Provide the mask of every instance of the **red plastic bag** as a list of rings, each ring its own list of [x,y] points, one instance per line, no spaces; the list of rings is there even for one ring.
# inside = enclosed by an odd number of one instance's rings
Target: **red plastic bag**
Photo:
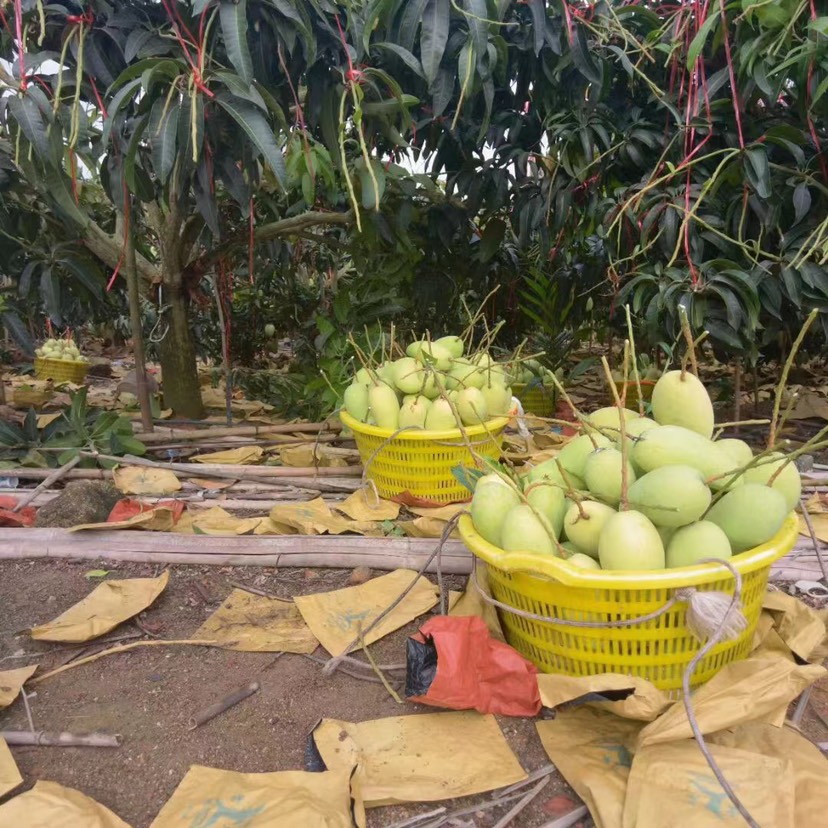
[[[137,515],[160,508],[167,508],[172,511],[173,522],[177,523],[184,511],[185,505],[182,501],[168,500],[151,505],[143,503],[139,500],[130,498],[123,498],[115,504],[107,519],[107,524],[127,520]]]
[[[36,512],[36,508],[29,506],[24,507],[17,512],[13,511],[17,503],[17,499],[13,496],[3,494],[0,498],[0,526],[19,527],[26,526],[30,526],[34,523]]]
[[[406,695],[413,701],[454,710],[475,709],[480,712],[522,717],[536,716],[542,706],[536,677],[537,668],[509,645],[492,638],[483,620],[477,616],[460,617],[438,616],[427,622],[409,641]]]

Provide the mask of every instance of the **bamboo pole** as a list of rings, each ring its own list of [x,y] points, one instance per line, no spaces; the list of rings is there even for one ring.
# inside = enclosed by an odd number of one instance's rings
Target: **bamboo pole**
[[[156,426],[152,433],[148,433],[139,431],[134,434],[135,438],[146,444],[157,442],[162,442],[208,439],[218,437],[241,436],[266,436],[270,434],[316,433],[320,431],[339,432],[342,426],[327,422],[312,423],[256,424],[252,425],[227,427],[225,426],[196,429],[181,429]]]
[[[100,747],[109,747],[116,748],[121,746],[121,734],[110,735],[101,733],[81,734],[74,734],[66,732],[22,731],[0,731],[0,736],[8,745],[19,746]]]
[[[80,455],[76,455],[59,468],[55,469],[34,489],[18,500],[12,512],[17,512],[26,506],[37,497],[37,495],[62,478],[78,464],[80,460]]]

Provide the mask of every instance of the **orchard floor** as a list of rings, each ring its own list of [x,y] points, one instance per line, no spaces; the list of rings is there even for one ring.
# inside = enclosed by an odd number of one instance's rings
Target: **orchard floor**
[[[254,654],[191,646],[141,648],[73,668],[33,688],[32,711],[36,730],[80,733],[98,731],[123,734],[121,748],[13,747],[12,752],[25,782],[12,796],[44,778],[78,789],[111,809],[134,828],[147,828],[192,764],[249,772],[303,769],[308,735],[322,716],[356,722],[397,715],[434,712],[433,708],[393,701],[381,685],[358,680],[340,673],[325,678],[319,665],[299,655]],[[33,641],[25,630],[51,618],[88,594],[93,583],[84,574],[97,567],[111,568],[115,577],[147,577],[156,574],[154,566],[60,561],[16,561],[0,563],[0,671],[38,663],[42,673],[75,658],[84,648]],[[231,591],[230,580],[251,584],[283,598],[344,587],[350,574],[348,570],[232,568],[173,566],[167,590],[141,618],[145,627],[161,638],[187,639]],[[537,828],[571,808],[559,795],[577,798],[557,774],[511,825],[521,828]],[[499,724],[527,772],[549,763],[531,720],[501,718]],[[261,686],[260,692],[193,732],[186,728],[189,716],[255,679]],[[369,828],[379,828],[435,808],[438,803],[377,808],[369,812]],[[405,640],[417,627],[413,624],[371,646],[380,663],[405,661]],[[0,714],[0,730],[29,729],[21,698]],[[462,825],[489,828],[513,805],[508,805],[463,817]],[[445,803],[449,811],[490,799],[488,794]],[[128,621],[106,637],[115,637],[137,629]],[[23,653],[44,654],[39,658],[6,658]],[[91,652],[104,648],[93,643]]]

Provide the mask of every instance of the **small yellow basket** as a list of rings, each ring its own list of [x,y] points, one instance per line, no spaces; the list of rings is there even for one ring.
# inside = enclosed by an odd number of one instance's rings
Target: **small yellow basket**
[[[668,602],[677,588],[686,587],[734,594],[734,582],[729,572],[714,564],[650,571],[612,571],[580,569],[559,558],[505,551],[490,544],[476,532],[469,516],[463,515],[458,526],[463,541],[473,554],[488,565],[488,581],[495,600],[520,610],[557,619],[606,623],[630,620],[656,611]],[[683,671],[702,646],[685,625],[686,604],[680,601],[659,617],[630,627],[584,628],[531,620],[500,610],[500,615],[508,642],[544,672],[577,676],[596,675],[609,672],[642,677],[677,698],[681,693]],[[750,651],[772,564],[792,549],[798,534],[798,519],[792,513],[774,538],[765,544],[732,557],[728,562],[742,575],[742,608],[748,626],[738,639],[717,644],[699,664],[692,677],[692,687],[706,682],[727,664],[746,657]]]
[[[76,384],[82,384],[86,376],[89,367],[89,363],[69,360],[53,359],[36,357],[34,363],[35,376],[39,379],[52,379],[55,384],[70,382]]]
[[[352,430],[363,463],[367,468],[367,478],[373,481],[381,497],[411,503],[415,502],[445,504],[469,500],[472,494],[452,475],[452,468],[458,465],[474,465],[474,460],[459,429],[443,431],[406,431],[389,440],[394,431],[364,424],[342,411],[339,416],[344,426]],[[474,452],[483,457],[498,459],[501,451],[502,434],[509,421],[509,417],[500,417],[481,425],[468,427],[464,430]]]
[[[515,384],[511,386],[514,395],[520,402],[526,414],[533,414],[538,417],[551,418],[555,415],[557,399],[555,389],[543,385],[539,380],[528,384]]]

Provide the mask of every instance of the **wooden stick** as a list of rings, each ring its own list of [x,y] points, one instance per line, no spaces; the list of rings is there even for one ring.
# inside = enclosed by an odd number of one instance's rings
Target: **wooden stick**
[[[817,559],[819,563],[825,583],[828,584],[828,566],[822,554],[819,541],[816,535],[804,497],[800,502],[802,515],[809,533]]]
[[[221,700],[209,706],[188,720],[188,729],[193,730],[211,720],[227,710],[238,704],[245,699],[256,693],[260,688],[258,681],[254,681],[249,684],[230,694]]]
[[[28,685],[36,685],[56,675],[79,666],[95,661],[102,657],[119,653],[126,652],[135,648],[166,645],[181,645],[214,646],[216,642],[211,640],[185,640],[163,640],[141,641],[108,649],[82,659],[69,663],[28,681]]]
[[[512,793],[521,790],[534,782],[551,774],[557,770],[555,766],[550,763],[532,772],[523,780],[493,793],[491,799],[499,799]]]
[[[403,702],[375,661],[369,650],[364,637],[361,624],[358,624],[358,633],[360,644],[373,670],[382,683],[388,693],[398,704],[402,704]]]
[[[64,529],[4,528],[0,535],[0,560],[51,558],[181,564],[272,566],[316,566],[351,569],[360,566],[387,571],[399,568],[418,570],[424,563],[426,572],[435,572],[433,539],[423,538],[340,536],[252,536],[216,536],[137,531],[118,531],[70,532]],[[442,569],[445,574],[470,574],[472,557],[461,541],[448,540],[442,549]]]
[[[284,600],[272,593],[244,583],[234,580],[228,579],[227,582],[230,586],[240,589],[243,591],[260,596],[278,600]]]
[[[33,490],[22,497],[13,508],[12,512],[17,512],[29,504],[41,492],[62,478],[79,463],[81,458],[79,454],[73,457],[66,463],[60,467],[54,470]]]
[[[540,828],[569,828],[589,813],[587,806],[581,805],[571,811],[567,814],[556,819],[543,824]]]
[[[121,734],[112,735],[100,733],[82,734],[77,735],[66,732],[51,732],[39,731],[33,732],[11,731],[0,731],[0,738],[10,745],[22,746],[99,747],[107,747],[116,748],[121,746]]]
[[[336,432],[341,431],[341,425],[325,421],[313,423],[304,422],[275,424],[258,424],[243,426],[224,426],[193,429],[161,428],[156,426],[154,432],[135,432],[134,437],[145,444],[175,441],[195,441],[219,437],[240,436],[258,436],[265,437],[271,434],[316,433],[321,430]]]
[[[506,813],[492,828],[505,828],[510,825],[516,816],[527,807],[550,781],[548,776],[541,780]]]

